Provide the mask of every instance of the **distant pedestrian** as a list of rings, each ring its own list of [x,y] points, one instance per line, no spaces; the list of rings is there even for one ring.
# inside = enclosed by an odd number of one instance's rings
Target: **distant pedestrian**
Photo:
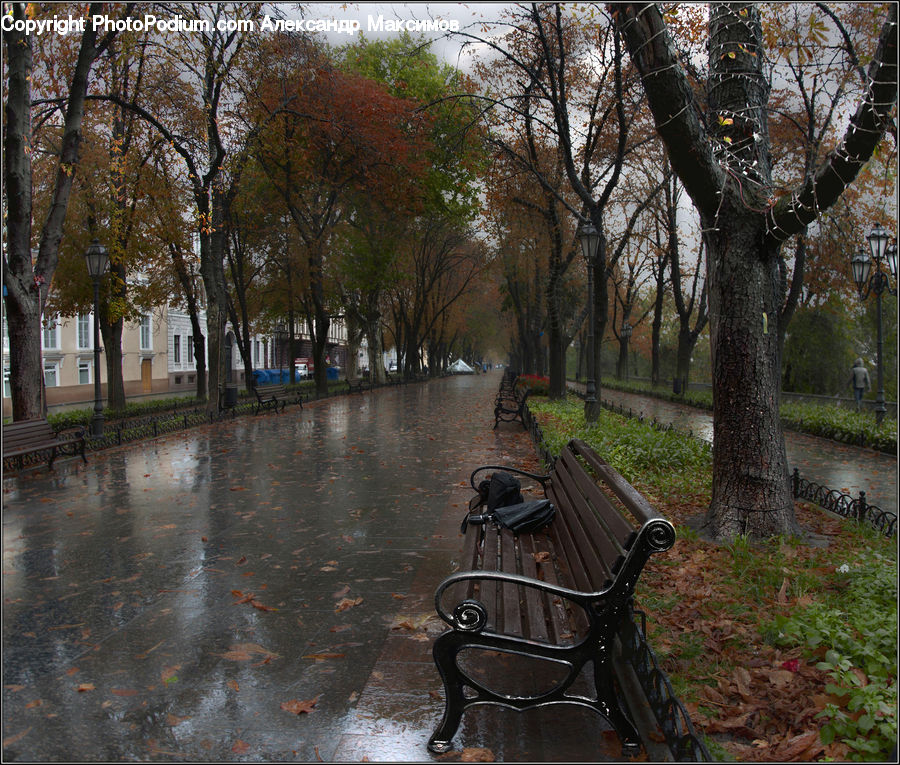
[[[857,358],[852,368],[849,383],[853,388],[856,405],[856,409],[859,410],[864,393],[870,389],[870,380],[868,371],[861,358]]]

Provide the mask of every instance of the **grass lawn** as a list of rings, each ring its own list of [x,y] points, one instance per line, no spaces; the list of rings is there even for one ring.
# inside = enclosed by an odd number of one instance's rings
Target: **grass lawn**
[[[585,439],[675,524],[679,537],[673,550],[653,558],[638,584],[637,607],[648,612],[648,640],[711,752],[720,759],[746,761],[887,760],[897,741],[897,544],[869,529],[800,502],[796,509],[803,536],[756,542],[740,537],[725,544],[704,539],[700,525],[711,495],[711,453],[708,447],[680,433],[656,431],[653,426],[603,411],[595,428],[585,428],[582,402],[552,403],[533,394],[528,403],[554,453],[573,436]]]

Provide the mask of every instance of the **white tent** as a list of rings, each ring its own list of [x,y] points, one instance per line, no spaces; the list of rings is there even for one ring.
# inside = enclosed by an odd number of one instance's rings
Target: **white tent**
[[[448,372],[455,374],[474,374],[474,369],[468,365],[461,359],[457,359],[454,363],[449,366]]]

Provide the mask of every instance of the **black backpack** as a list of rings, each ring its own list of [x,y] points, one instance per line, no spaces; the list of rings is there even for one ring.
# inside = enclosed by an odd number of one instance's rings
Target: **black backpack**
[[[529,532],[541,529],[553,519],[556,509],[550,500],[545,499],[541,500],[523,501],[519,480],[507,472],[499,471],[493,474],[490,479],[483,480],[478,487],[478,495],[469,506],[485,505],[485,512],[480,515],[466,515],[461,526],[461,532],[465,533],[468,523],[480,524],[491,521],[516,533]]]

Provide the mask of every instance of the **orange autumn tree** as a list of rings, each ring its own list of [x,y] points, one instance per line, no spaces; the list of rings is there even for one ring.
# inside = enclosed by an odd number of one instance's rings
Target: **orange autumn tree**
[[[390,95],[375,81],[337,69],[323,49],[310,40],[288,35],[277,35],[266,41],[262,54],[267,73],[256,92],[256,107],[268,120],[255,145],[254,155],[275,189],[300,237],[308,280],[304,304],[313,345],[315,385],[320,392],[327,390],[325,352],[334,300],[328,277],[330,250],[340,221],[352,213],[354,199],[369,197],[405,204],[421,171],[419,156],[426,117],[415,109],[416,104]]]

